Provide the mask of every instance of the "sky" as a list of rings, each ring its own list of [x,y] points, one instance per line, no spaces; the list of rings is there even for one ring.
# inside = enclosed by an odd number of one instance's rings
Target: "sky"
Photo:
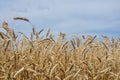
[[[44,28],[46,30],[50,28],[52,32],[52,33],[56,34],[60,32],[61,32],[65,33],[69,35],[74,34],[82,34],[101,35],[115,36],[119,37],[120,33],[120,0],[0,0],[0,23],[1,25],[3,21],[7,21],[9,23],[10,27],[14,29],[17,32],[25,32],[23,33],[28,34],[31,32],[32,28],[32,27],[29,23],[21,21],[15,21],[14,22],[13,17],[24,17],[29,19],[34,25],[37,31],[38,31]]]

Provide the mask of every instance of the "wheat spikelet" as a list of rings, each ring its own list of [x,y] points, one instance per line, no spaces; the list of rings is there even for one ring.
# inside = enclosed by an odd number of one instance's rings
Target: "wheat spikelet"
[[[50,72],[50,78],[52,78],[52,75],[55,69],[58,65],[57,63],[56,65],[54,65]]]
[[[49,28],[46,34],[46,37],[48,37],[50,33],[50,29]]]
[[[75,45],[72,39],[71,42],[71,43],[73,47],[73,49],[76,49]]]
[[[68,43],[68,41],[64,43],[61,47],[62,50]]]
[[[36,32],[34,26],[32,29],[34,36]]]
[[[18,33],[22,34],[25,39],[29,40],[29,39],[24,33],[20,32]]]
[[[23,20],[29,22],[30,22],[27,18],[21,17],[15,17],[12,19],[17,20]]]
[[[43,29],[42,29],[38,32],[39,34],[39,35],[45,30]]]
[[[66,34],[61,32],[60,31],[60,36],[63,40],[65,38]]]
[[[77,71],[73,77],[73,79],[75,79],[81,70],[81,69]]]
[[[74,66],[73,64],[65,71],[66,73],[71,71]]]
[[[17,39],[16,38],[14,31],[10,28],[9,27],[7,22],[3,22],[2,27],[3,28],[7,31],[13,40]]]
[[[81,38],[86,39],[84,35],[81,36],[83,37]]]
[[[110,67],[109,67],[105,69],[101,71],[99,72],[101,73],[105,73],[111,69]]]
[[[80,46],[81,40],[77,37],[76,38],[76,42],[78,48]]]
[[[25,67],[22,67],[21,69],[17,71],[13,77],[14,77],[14,78],[24,70],[25,70]]]
[[[2,39],[6,40],[7,39],[8,41],[9,37],[10,36],[8,36],[2,32],[0,32],[0,35]]]
[[[6,43],[6,45],[4,49],[6,52],[8,48],[10,43],[10,41],[9,39]]]
[[[37,40],[38,38],[39,40],[39,33],[37,31],[35,35]]]
[[[31,33],[30,39],[33,40],[33,34]]]
[[[101,42],[108,51],[109,49],[105,43],[103,42]]]

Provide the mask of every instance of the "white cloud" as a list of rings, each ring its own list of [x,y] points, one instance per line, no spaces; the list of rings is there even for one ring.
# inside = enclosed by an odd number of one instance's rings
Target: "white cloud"
[[[40,29],[39,25],[44,27],[45,25],[46,27],[50,25],[52,29],[56,30],[57,31],[62,31],[68,33],[75,33],[89,31],[97,31],[101,30],[106,31],[110,28],[115,31],[120,31],[118,28],[120,25],[120,15],[119,17],[120,9],[120,4],[119,6],[120,0],[73,0],[75,1],[71,0],[14,0],[8,1],[10,0],[4,1],[6,0],[1,0],[0,3],[0,11],[1,9],[0,16],[1,14],[0,19],[7,20],[11,20],[12,22],[11,18],[15,16],[20,16],[27,17],[36,25],[38,25],[37,28]]]

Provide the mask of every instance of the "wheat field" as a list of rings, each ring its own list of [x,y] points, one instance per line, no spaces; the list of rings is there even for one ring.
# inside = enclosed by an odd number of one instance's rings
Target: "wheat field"
[[[20,32],[17,35],[14,30],[10,28],[7,22],[3,22],[2,27],[0,27],[6,31],[0,31],[0,80],[120,80],[120,38],[109,38],[106,36],[102,36],[102,40],[97,39],[96,36],[89,36],[91,35],[86,36],[82,35],[79,36],[75,36],[69,40],[65,39],[67,35],[63,33],[61,33],[57,36],[57,40],[53,37],[57,35],[55,35],[50,33],[50,28],[47,32],[46,35],[40,35],[45,31],[42,29],[37,32],[34,27],[33,27],[30,38],[29,36],[28,38],[24,33]],[[24,18],[17,17],[13,19],[16,20],[23,20],[28,22],[33,26],[31,22],[28,19]]]

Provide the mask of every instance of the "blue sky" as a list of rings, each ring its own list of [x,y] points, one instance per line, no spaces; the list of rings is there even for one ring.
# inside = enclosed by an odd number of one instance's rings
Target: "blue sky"
[[[28,23],[21,21],[16,21],[12,20],[12,18],[17,16],[24,17],[28,18],[35,26],[38,31],[43,28],[46,29],[50,28],[51,29],[53,33],[64,32],[68,34],[94,34],[118,36],[119,38],[120,32],[120,0],[0,0],[0,24],[4,21],[5,21],[9,22],[10,26],[18,32],[21,31],[27,34],[31,32],[31,28],[33,28]]]

